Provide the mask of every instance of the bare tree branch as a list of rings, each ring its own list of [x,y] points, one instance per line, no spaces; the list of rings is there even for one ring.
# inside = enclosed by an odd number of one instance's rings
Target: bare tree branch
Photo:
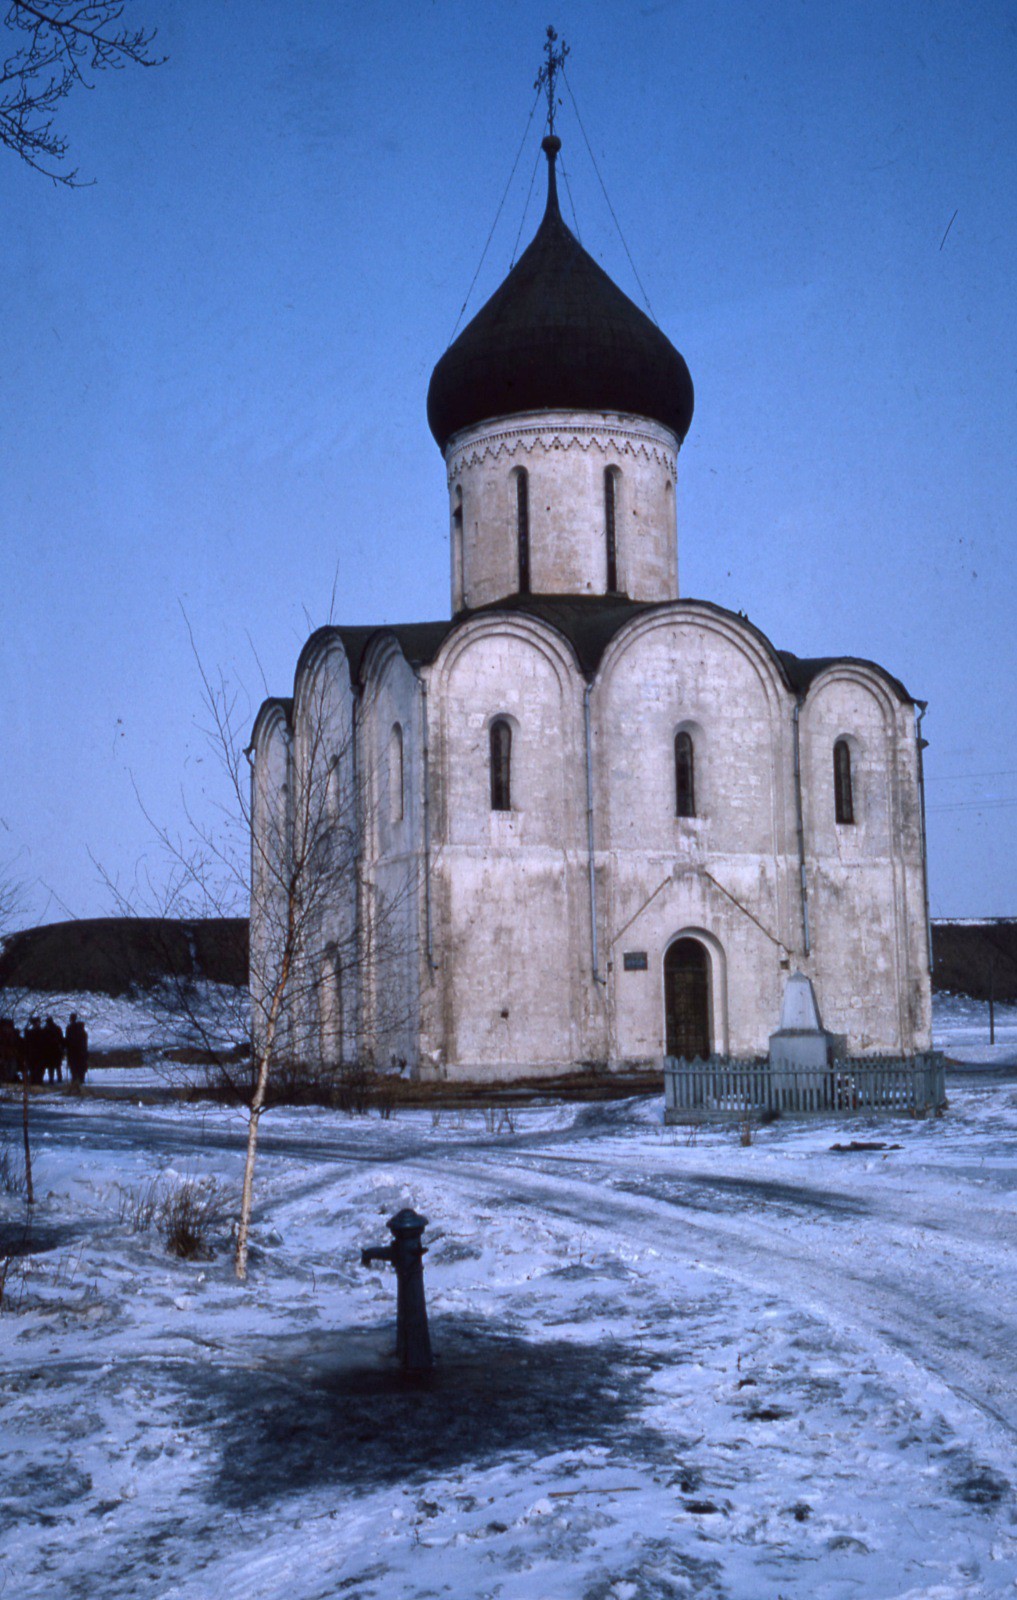
[[[11,1059],[3,1061],[2,1077],[6,1078],[13,1066],[16,1074],[20,1066],[23,1146],[24,1153],[26,1198],[30,1206],[34,1204],[34,1192],[30,1136],[29,1105],[29,1075],[28,1064],[17,1049],[18,1035],[6,1026],[12,1019],[7,1016],[7,1003],[0,1003],[0,1012],[3,1016],[4,1036],[0,1047],[6,1056],[11,1051]],[[24,887],[6,868],[0,868],[0,944],[23,914],[25,903]],[[0,1002],[5,998],[0,994]]]
[[[152,53],[156,29],[124,25],[123,18],[130,0],[9,0],[2,22],[12,37],[8,53],[0,66],[0,142],[40,173],[69,188],[82,185],[76,170],[56,170],[68,157],[68,140],[55,125],[58,109],[75,85],[91,89],[99,72],[120,70],[129,65],[148,67],[162,64],[166,58]]]
[[[357,746],[353,706],[339,712],[327,671],[310,674],[302,686],[297,707],[285,710],[285,777],[257,792],[246,738],[247,704],[223,673],[211,673],[203,663],[184,614],[201,686],[203,732],[226,780],[227,800],[209,824],[194,816],[185,801],[186,830],[179,834],[158,823],[139,796],[139,803],[158,844],[165,875],[155,891],[149,878],[125,890],[106,873],[101,873],[121,913],[200,918],[250,912],[250,1059],[243,1074],[220,1048],[215,1070],[247,1108],[248,1137],[235,1263],[238,1279],[246,1276],[255,1161],[261,1115],[284,1085],[326,1088],[360,1081],[371,1045],[359,1015],[356,1028],[343,1012],[343,994],[365,986],[367,973],[385,997],[376,1007],[384,1028],[398,1027],[399,988],[388,980],[388,963],[406,954],[405,909],[417,887],[408,877],[404,898],[396,891],[384,897],[363,880],[363,843],[382,789],[364,751]],[[217,1044],[187,981],[169,986],[162,997],[214,1051]]]
[[[13,928],[15,923],[23,915],[25,904],[24,886],[6,868],[0,867],[0,942]]]

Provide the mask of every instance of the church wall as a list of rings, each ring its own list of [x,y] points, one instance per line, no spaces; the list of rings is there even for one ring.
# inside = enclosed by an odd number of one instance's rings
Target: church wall
[[[602,666],[592,700],[597,746],[598,787],[602,795],[598,837],[613,848],[656,847],[693,861],[724,853],[770,855],[787,846],[790,699],[774,666],[746,630],[687,604],[679,611],[638,620],[613,642]],[[695,816],[675,816],[675,736],[683,730],[690,734],[694,752]]]
[[[805,836],[813,949],[813,977],[825,1027],[847,1035],[849,1051],[860,1054],[928,1049],[931,1041],[931,990],[925,924],[920,808],[915,733],[911,708],[903,706],[874,672],[845,663],[829,670],[815,683],[804,705],[801,722]],[[834,744],[844,738],[850,750],[854,822],[837,822],[834,783]]]
[[[448,845],[487,849],[509,849],[519,844],[558,847],[581,840],[582,761],[581,678],[565,646],[548,628],[514,614],[465,624],[448,647],[434,670],[432,707],[440,718],[435,754],[441,777],[436,807],[442,834]],[[511,810],[499,812],[491,810],[490,726],[501,715],[512,725]]]
[[[371,652],[363,666],[366,685],[362,701],[360,751],[365,790],[363,825],[365,842],[364,953],[368,978],[362,1025],[362,1053],[381,1066],[406,1065],[415,1070],[419,1060],[421,981],[424,966],[422,704],[420,682],[390,636]]]
[[[432,895],[440,1004],[424,1047],[434,1064],[458,1075],[484,1078],[565,1067],[584,1057],[590,996],[589,918],[586,879],[582,681],[567,649],[546,628],[515,616],[467,623],[428,674],[435,836],[432,864]],[[490,723],[501,715],[512,727],[511,810],[491,809]]]
[[[614,641],[604,661],[592,699],[597,781],[597,843],[605,889],[602,904],[604,948],[613,1019],[613,1052],[620,1060],[663,1054],[665,1042],[662,964],[668,944],[690,928],[712,949],[714,1049],[749,1055],[764,1052],[778,1017],[784,975],[802,958],[791,740],[792,698],[756,637],[730,620],[691,608],[680,614],[642,619]],[[675,735],[688,731],[694,752],[694,816],[676,816]],[[646,955],[647,971],[624,971],[625,951]]]
[[[757,634],[692,602],[674,613],[638,618],[611,643],[589,692],[596,866],[597,976],[594,980],[586,806],[585,684],[569,647],[546,625],[519,613],[466,620],[451,636],[433,666],[413,672],[390,635],[370,649],[355,741],[350,730],[355,701],[343,652],[333,649],[303,669],[292,741],[282,712],[259,719],[254,802],[261,837],[272,837],[308,794],[331,795],[341,871],[317,911],[305,970],[294,983],[286,1026],[294,1054],[332,1060],[362,1058],[481,1079],[659,1057],[665,1049],[664,958],[675,938],[692,937],[709,952],[711,1047],[724,1054],[764,1055],[790,970],[812,976],[826,1027],[845,1034],[854,1054],[928,1048],[929,1000],[916,752],[912,713],[865,664],[839,663],[818,677],[800,711],[803,815],[812,952],[804,951],[794,777],[793,696]],[[490,724],[500,716],[512,727],[511,809],[492,809]],[[695,755],[695,816],[676,816],[675,731],[689,731]],[[835,821],[833,746],[842,737],[851,744],[854,823]],[[260,891],[256,849],[252,959],[269,937],[268,899]],[[329,953],[340,958],[342,1005],[329,1004]],[[430,851],[424,847],[425,717],[428,743]],[[349,827],[363,828],[363,864],[358,882]],[[401,729],[402,795],[397,802],[395,727]],[[627,971],[625,954],[646,960]]]
[[[291,851],[291,820],[290,809],[292,745],[287,713],[276,703],[260,713],[252,742],[256,753],[251,776],[252,837],[250,927],[250,975],[252,1043],[256,1051],[262,1046],[271,996],[279,972],[281,930],[285,927],[285,898],[281,891]]]
[[[615,469],[616,589],[634,599],[659,600],[678,596],[675,502],[676,441],[669,431],[647,420],[611,415],[544,413],[487,423],[454,436],[446,452],[452,523],[453,609],[478,608],[519,591],[517,475],[521,468],[527,473],[530,568],[530,591],[536,594],[604,594],[609,590],[604,472]]]
[[[613,1059],[620,1064],[659,1057],[665,1053],[664,959],[670,943],[688,936],[706,947],[710,964],[710,1041],[713,1052],[743,1056],[764,1055],[779,1012],[784,983],[792,965],[786,951],[700,872],[671,869],[667,858],[630,857],[612,862],[613,887],[606,906],[618,931],[606,949],[606,974],[612,1015]],[[709,870],[753,912],[765,911],[776,897],[778,865],[730,858],[712,861]],[[646,970],[625,970],[625,953],[646,956]]]
[[[784,983],[795,968],[812,975],[829,1028],[847,1033],[852,1050],[889,1051],[927,1044],[927,988],[921,946],[921,861],[911,715],[872,673],[878,692],[854,683],[828,684],[802,711],[802,777],[812,948],[806,955],[800,889],[793,737],[794,697],[758,636],[735,621],[692,606],[677,614],[638,619],[611,644],[590,694],[598,928],[598,981],[593,981],[586,823],[584,685],[570,653],[546,626],[516,614],[464,624],[428,675],[435,835],[432,882],[437,967],[434,1008],[425,1027],[423,1058],[459,1075],[498,1076],[596,1061],[619,1063],[661,1056],[665,1047],[663,961],[673,939],[692,936],[709,950],[712,1047],[722,1053],[761,1057],[778,1022]],[[857,742],[860,821],[851,834],[821,818],[832,809],[832,743],[844,729]],[[501,715],[512,727],[512,810],[492,811],[490,726]],[[674,735],[691,729],[695,750],[696,816],[675,816]],[[646,958],[646,970],[625,970],[625,952]]]
[[[458,1075],[487,1078],[563,1070],[582,1057],[577,1016],[573,1003],[575,977],[570,956],[570,900],[577,878],[559,852],[528,849],[520,853],[484,852],[466,860],[461,853],[443,860],[441,874],[447,898],[442,955],[445,978],[445,1058]]]
[[[303,1064],[331,1066],[356,1059],[359,1045],[362,965],[359,932],[358,862],[360,826],[354,695],[345,653],[339,642],[331,642],[300,663],[294,703],[293,823],[294,881],[302,930],[288,994],[288,1011],[295,1055]]]

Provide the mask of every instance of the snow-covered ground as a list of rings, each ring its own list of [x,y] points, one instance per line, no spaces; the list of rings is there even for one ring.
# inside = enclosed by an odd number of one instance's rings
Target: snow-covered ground
[[[141,1065],[97,1066],[88,1079],[94,1086],[113,1085],[123,1088],[157,1087],[193,1081],[194,1069],[166,1059],[163,1052],[183,1046],[212,1044],[225,1050],[245,1039],[248,1011],[242,995],[227,987],[204,983],[197,985],[186,1015],[181,1015],[170,995],[160,1011],[145,994],[120,997],[74,993],[63,995],[19,992],[18,1017],[52,1015],[63,1026],[73,1010],[86,1022],[93,1051],[136,1049],[145,1057]],[[962,996],[935,994],[933,1000],[933,1044],[954,1062],[986,1066],[1017,1066],[1017,1004],[995,1006],[995,1043],[990,1046],[989,1004]]]
[[[167,1052],[211,1050],[225,1052],[248,1039],[249,1009],[245,991],[196,979],[179,990],[168,983],[162,992],[140,991],[120,996],[81,992],[54,993],[26,990],[7,991],[0,995],[0,1014],[12,1014],[22,1027],[30,1015],[52,1016],[64,1029],[73,1011],[88,1029],[90,1052],[138,1052],[142,1060],[130,1064],[93,1061],[87,1078],[92,1087],[157,1088],[195,1082],[196,1069],[169,1058]]]
[[[990,1044],[990,1019],[988,1003],[963,996],[936,994],[933,998],[933,1027],[935,1048],[942,1050],[953,1061],[974,1066],[1017,1066],[1017,1006],[1010,1004],[997,1004],[994,1009],[994,1043]]]
[[[129,1049],[154,1052],[189,1045],[201,1046],[211,1043],[225,1048],[245,1038],[249,1012],[244,991],[203,980],[191,980],[177,987],[168,982],[161,991],[139,991],[119,996],[73,991],[57,993],[19,989],[0,992],[0,1014],[12,1014],[22,1027],[30,1015],[52,1016],[63,1028],[74,1011],[88,1028],[90,1049],[101,1051]]]
[[[133,1197],[154,1179],[212,1178],[236,1194],[242,1161],[243,1124],[227,1109],[35,1099],[37,1207],[29,1238],[21,1200],[0,1191],[8,1267],[0,1325],[3,1532],[0,1538],[0,1594],[29,1600],[418,1599],[445,1595],[522,1600],[675,1600],[680,1597],[952,1600],[1017,1592],[1017,1176],[1017,1076],[951,1072],[943,1120],[775,1123],[742,1146],[737,1129],[664,1129],[660,1099],[489,1114],[401,1113],[387,1122],[315,1110],[277,1110],[265,1119],[249,1283],[234,1283],[225,1227],[209,1260],[177,1261],[155,1231],[135,1231]],[[359,1266],[360,1246],[388,1242],[384,1219],[409,1202],[430,1218],[426,1275],[437,1368],[429,1386],[406,1385],[391,1363],[394,1283],[390,1269]],[[956,1001],[938,1012],[939,1041],[954,1057],[984,1020]],[[17,1145],[18,1106],[0,1105],[8,1149]],[[854,1137],[886,1148],[837,1153],[829,1147]]]

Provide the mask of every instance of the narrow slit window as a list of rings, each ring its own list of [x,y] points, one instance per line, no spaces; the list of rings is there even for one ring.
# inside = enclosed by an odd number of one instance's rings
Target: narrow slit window
[[[326,785],[326,802],[325,807],[328,820],[333,823],[339,819],[341,808],[341,778],[340,759],[338,755],[333,755],[328,762]]]
[[[833,752],[835,804],[835,819],[838,824],[854,824],[854,814],[852,773],[850,748],[846,740],[840,739],[835,743]]]
[[[390,751],[390,799],[392,820],[396,822],[403,820],[404,810],[404,784],[403,733],[400,724],[396,723],[392,729]]]
[[[615,594],[618,590],[617,565],[616,514],[617,508],[617,469],[608,466],[604,473],[604,499],[606,555],[606,592]]]
[[[490,765],[491,809],[495,811],[511,811],[511,758],[512,730],[507,720],[500,718],[492,723],[490,729]]]
[[[674,746],[675,772],[675,814],[679,817],[692,817],[696,816],[695,795],[694,748],[692,736],[687,732],[681,731],[676,735]]]
[[[454,602],[457,608],[465,604],[463,558],[463,528],[464,520],[462,487],[456,484],[452,518],[452,547]]]
[[[524,468],[515,469],[516,488],[517,538],[518,564],[518,593],[529,594],[531,589],[530,570],[530,542],[528,474]]]

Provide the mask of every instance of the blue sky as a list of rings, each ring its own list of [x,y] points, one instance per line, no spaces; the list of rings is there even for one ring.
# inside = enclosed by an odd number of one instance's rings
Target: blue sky
[[[448,615],[447,514],[442,460],[426,428],[425,392],[475,271],[526,124],[547,21],[570,42],[569,77],[601,172],[656,318],[690,363],[697,410],[679,465],[681,591],[743,610],[784,649],[874,657],[927,701],[931,897],[934,915],[1017,914],[1017,647],[1014,629],[1017,369],[1017,8],[1012,4],[897,3],[559,4],[432,0],[365,5],[257,0],[133,0],[139,17],[157,23],[166,66],[109,77],[67,101],[64,125],[88,188],[70,193],[0,156],[4,307],[0,377],[0,678],[5,734],[0,782],[0,862],[28,885],[27,921],[111,910],[92,856],[125,885],[160,866],[139,802],[173,829],[223,796],[201,730],[200,688],[183,613],[209,671],[223,670],[253,713],[265,690],[288,693],[299,645],[335,602],[336,621],[403,621]],[[566,95],[558,130],[584,245],[638,302],[641,297]],[[468,309],[471,315],[506,273],[520,226],[541,131],[538,112]],[[523,244],[537,223],[539,178],[523,222]]]

